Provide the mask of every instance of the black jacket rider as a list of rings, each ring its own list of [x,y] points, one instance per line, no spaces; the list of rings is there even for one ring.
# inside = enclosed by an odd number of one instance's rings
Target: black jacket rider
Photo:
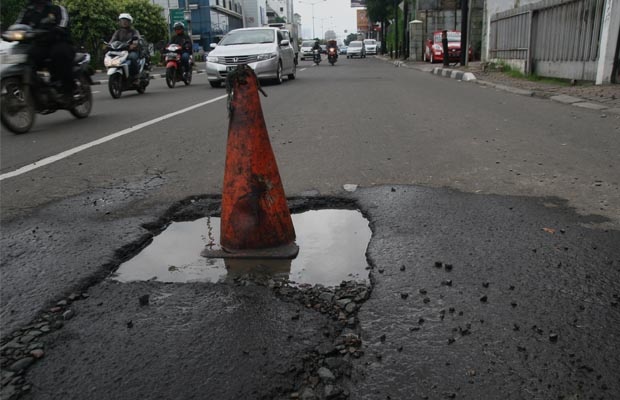
[[[37,68],[45,66],[46,59],[50,59],[48,66],[53,80],[62,85],[61,91],[67,96],[71,96],[73,87],[72,66],[75,53],[70,41],[69,18],[67,11],[64,7],[52,4],[50,0],[34,0],[21,12],[15,24],[25,24],[37,29],[49,30],[49,35],[40,42],[34,43],[29,53],[32,61]]]

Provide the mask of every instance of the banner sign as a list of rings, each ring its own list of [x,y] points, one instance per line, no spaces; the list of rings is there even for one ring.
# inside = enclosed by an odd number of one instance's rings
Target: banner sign
[[[367,32],[369,29],[369,22],[366,8],[361,10],[357,10],[357,28],[358,32]]]

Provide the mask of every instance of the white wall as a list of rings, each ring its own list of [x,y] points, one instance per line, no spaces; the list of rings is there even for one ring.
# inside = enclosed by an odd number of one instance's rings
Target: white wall
[[[243,7],[244,27],[258,27],[262,26],[267,23],[266,14],[266,0],[243,0],[242,3]]]
[[[618,37],[617,33],[620,28],[620,2],[612,0],[607,0],[604,13],[601,35],[600,54],[597,72],[596,84],[611,83],[615,53]]]

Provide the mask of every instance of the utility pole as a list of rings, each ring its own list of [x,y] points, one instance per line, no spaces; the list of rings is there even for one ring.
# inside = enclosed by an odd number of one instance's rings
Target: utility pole
[[[468,42],[467,38],[468,34],[468,0],[461,0],[461,46],[460,61],[460,65],[466,66],[468,61]]]
[[[184,17],[188,25],[188,34],[190,38],[192,37],[191,20],[191,12],[190,7],[189,0],[185,0],[185,4]]]
[[[409,54],[408,43],[409,43],[408,38],[408,26],[409,0],[404,0],[403,15],[404,13],[403,24],[403,34],[402,49],[402,53],[403,59],[407,59]]]
[[[399,47],[398,42],[398,0],[394,0],[394,36],[393,34],[394,42],[393,46],[395,58],[398,58],[398,51]]]

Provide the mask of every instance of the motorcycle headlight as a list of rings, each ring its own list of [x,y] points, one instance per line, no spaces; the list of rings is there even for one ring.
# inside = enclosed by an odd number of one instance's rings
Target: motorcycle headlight
[[[14,30],[16,31],[8,31],[3,34],[3,37],[8,41],[21,41],[25,39],[26,35],[26,31],[18,30]]]
[[[128,56],[128,51],[124,51],[119,54],[107,55],[104,58],[104,65],[106,68],[113,67],[117,67],[121,65],[127,58]]]
[[[271,59],[277,57],[277,53],[273,52],[275,53],[271,53],[259,54],[257,57],[257,61],[262,61]]]
[[[104,60],[104,64],[106,68],[113,67],[117,67],[121,65],[121,61],[120,58],[112,58],[106,57]]]

